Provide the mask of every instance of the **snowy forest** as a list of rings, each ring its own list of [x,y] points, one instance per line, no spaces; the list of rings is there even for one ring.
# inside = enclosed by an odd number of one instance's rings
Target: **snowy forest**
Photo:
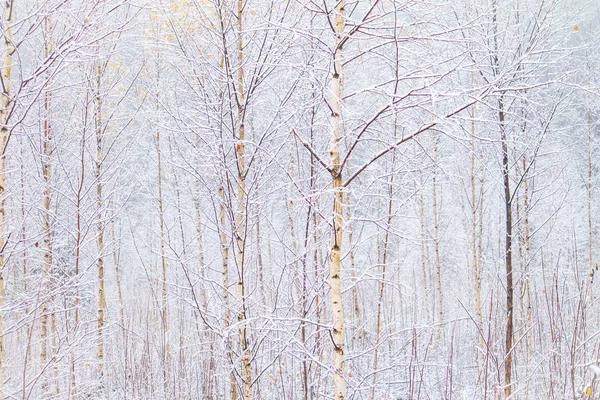
[[[2,0],[0,147],[0,400],[74,399],[284,399],[289,400],[344,399],[600,399],[600,284],[596,278],[600,258],[600,1],[590,0]]]

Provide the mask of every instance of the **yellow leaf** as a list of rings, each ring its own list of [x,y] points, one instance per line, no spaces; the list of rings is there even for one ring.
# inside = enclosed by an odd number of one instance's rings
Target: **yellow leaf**
[[[578,25],[575,25],[573,29],[576,31],[580,30],[579,29]]]
[[[586,387],[585,392],[586,397],[590,397],[592,393],[592,388],[593,387],[590,386]]]

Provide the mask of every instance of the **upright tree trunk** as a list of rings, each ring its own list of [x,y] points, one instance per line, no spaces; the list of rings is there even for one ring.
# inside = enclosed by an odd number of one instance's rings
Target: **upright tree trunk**
[[[434,228],[434,249],[436,273],[437,295],[438,304],[437,308],[438,322],[439,326],[436,339],[439,340],[443,330],[442,326],[443,320],[443,294],[442,285],[441,268],[439,238],[439,216],[437,192],[437,156],[438,154],[437,135],[434,135],[433,140],[433,158],[435,163],[432,181],[433,218]]]
[[[522,246],[522,251],[521,258],[523,266],[523,291],[522,295],[525,308],[526,332],[527,371],[529,371],[531,362],[533,341],[533,333],[532,329],[533,323],[531,298],[530,261],[530,237],[531,233],[530,226],[530,199],[529,180],[527,176],[523,176],[523,211],[524,215],[523,222],[523,234],[519,236]],[[527,174],[527,158],[524,154],[522,158],[522,166],[523,174]],[[518,220],[522,219],[517,217]]]
[[[119,302],[119,314],[122,334],[124,342],[126,339],[126,328],[125,323],[124,304],[121,281],[120,276],[119,264],[120,242],[120,238],[118,242],[115,234],[115,223],[113,223],[111,227],[111,232],[113,247],[113,261],[115,272],[115,283],[117,287],[117,291]]]
[[[44,182],[43,199],[43,215],[42,219],[43,235],[43,245],[44,253],[43,257],[44,285],[46,290],[44,297],[50,293],[52,285],[52,238],[51,225],[52,225],[50,208],[51,198],[51,191],[52,155],[53,151],[52,138],[52,133],[50,125],[50,94],[48,89],[45,88],[43,96],[44,113],[42,139],[42,173]],[[44,298],[41,308],[41,341],[40,362],[44,367],[48,360],[47,350],[48,332],[48,317],[49,309],[48,300]],[[47,58],[52,50],[51,43],[52,27],[50,16],[45,17],[45,56]],[[42,389],[44,396],[47,394],[48,386],[47,378],[43,378],[42,385]]]
[[[323,264],[322,259],[320,256],[320,243],[318,239],[318,220],[316,206],[312,212],[313,234],[312,238],[313,246],[313,261],[315,285],[317,285],[319,281]],[[314,304],[315,304],[316,329],[315,336],[316,357],[319,361],[323,359],[323,352],[321,342],[321,330],[322,310],[321,312],[322,305],[319,290],[317,290],[315,294]],[[314,193],[315,179],[314,171],[315,169],[315,162],[314,157],[311,157],[311,184],[312,190]],[[317,372],[321,372],[319,368]]]
[[[512,356],[514,320],[513,311],[513,301],[514,297],[512,257],[512,205],[510,185],[510,170],[507,140],[505,126],[505,120],[504,101],[502,96],[499,101],[499,118],[501,138],[503,174],[504,197],[505,213],[505,256],[506,278],[506,324],[505,347],[504,369],[505,375],[504,383],[505,398],[510,398],[512,391]]]
[[[98,338],[97,349],[98,371],[100,382],[100,390],[103,391],[104,353],[104,339],[103,335],[105,314],[104,250],[104,230],[102,206],[103,206],[102,191],[102,166],[103,148],[102,125],[102,102],[101,89],[102,67],[99,62],[96,68],[96,102],[95,106],[96,142],[96,154],[95,167],[97,219],[96,223],[98,256],[97,261],[98,292],[97,303],[97,320]]]
[[[168,338],[168,330],[167,287],[167,265],[165,251],[164,220],[163,192],[162,187],[162,155],[160,141],[160,130],[156,130],[156,137],[157,159],[157,181],[158,197],[159,219],[160,251],[161,275],[161,317],[163,357],[163,385],[165,392],[165,396],[167,395],[170,378],[168,373],[169,369],[170,352]],[[158,102],[157,107],[158,110]]]
[[[514,317],[513,308],[514,291],[513,282],[512,249],[512,199],[510,187],[510,168],[505,120],[505,112],[504,93],[501,93],[498,102],[498,118],[500,133],[502,157],[502,166],[504,197],[505,217],[505,263],[506,285],[506,317],[504,371],[504,392],[505,398],[509,398],[512,393],[512,369]],[[492,56],[492,67],[495,77],[500,76],[500,66],[498,42],[498,0],[492,0],[492,21],[494,52]]]
[[[375,400],[376,381],[378,366],[378,354],[382,329],[382,309],[384,301],[385,286],[387,267],[391,224],[392,220],[393,202],[393,189],[394,175],[392,172],[388,181],[388,205],[386,227],[386,231],[383,246],[383,252],[381,260],[381,279],[379,282],[379,292],[377,304],[376,325],[375,342],[375,346],[373,362],[373,374],[370,400]],[[395,154],[392,163],[392,167],[394,164],[395,158]]]
[[[344,338],[344,319],[341,290],[341,252],[343,236],[343,198],[339,143],[341,132],[341,84],[342,62],[342,39],[345,23],[345,0],[335,1],[335,22],[334,47],[335,51],[331,84],[332,95],[331,102],[331,123],[330,154],[332,182],[334,193],[333,218],[333,230],[330,251],[330,286],[331,306],[333,318],[333,335],[334,400],[344,400],[346,396]]]
[[[427,260],[427,255],[428,251],[427,247],[427,238],[425,224],[426,219],[425,212],[424,186],[423,171],[420,171],[420,180],[419,201],[420,238],[420,260],[423,279],[423,283],[424,291],[422,301],[423,299],[426,321],[430,322],[429,298],[428,294],[429,292]]]
[[[308,297],[308,272],[307,268],[308,246],[310,238],[310,231],[309,233],[312,211],[312,204],[309,204],[306,217],[304,244],[304,249],[302,257],[302,312],[301,337],[302,345],[306,347],[307,345],[307,324],[305,321],[307,320],[310,307]],[[310,369],[312,363],[306,359],[309,357],[304,356],[302,360],[302,374],[303,396],[303,400],[308,400],[310,391],[309,380],[308,382]]]
[[[199,271],[202,281],[201,294],[200,293],[202,307],[206,310],[207,308],[207,296],[205,283],[206,279],[206,267],[204,257],[204,250],[202,230],[201,211],[200,199],[199,190],[194,200],[196,223],[197,244],[199,253],[198,259],[198,263]]]
[[[224,329],[228,331],[231,325],[231,312],[229,296],[229,255],[230,245],[226,233],[225,223],[226,221],[226,202],[224,190],[224,184],[218,187],[219,207],[219,222],[218,227],[222,258],[222,279],[223,283],[224,319]],[[228,337],[226,339],[227,352],[226,356],[231,365],[231,370],[229,376],[229,395],[231,400],[238,400],[234,357],[234,353],[232,349],[232,344]],[[224,19],[225,4],[221,2],[218,11],[220,26],[223,39],[224,52],[221,57],[219,65],[221,71],[225,69],[225,61],[226,50],[225,37],[226,23]],[[218,145],[220,153],[225,157],[224,149],[222,143]],[[219,100],[221,105],[223,105],[223,91],[219,91]],[[223,136],[223,122],[221,119],[220,123],[221,137]]]
[[[76,206],[76,230],[75,253],[75,288],[74,311],[74,333],[77,331],[79,324],[80,301],[79,296],[79,280],[81,255],[82,235],[81,218],[82,210],[82,200],[84,187],[85,175],[86,128],[83,129],[80,148],[80,177],[77,191]],[[69,398],[76,399],[77,395],[76,374],[76,366],[75,355],[72,351],[71,356],[71,377]],[[86,107],[84,113],[83,127],[87,126],[88,97],[86,95]]]
[[[50,207],[50,185],[52,164],[53,152],[53,134],[51,130],[50,121],[51,93],[47,89],[44,94],[44,106],[45,112],[44,131],[47,132],[48,143],[48,170],[47,193],[48,207],[46,210],[48,213],[48,220],[49,224],[46,232],[48,243],[47,249],[49,254],[50,290],[53,292],[55,281],[52,263],[53,252],[52,249],[52,239],[51,224],[52,226],[51,216],[49,211]],[[56,396],[60,393],[59,376],[59,366],[56,361],[56,357],[58,349],[57,341],[56,314],[54,308],[55,298],[53,293],[50,299],[52,303],[50,317],[51,346],[52,360],[54,363],[53,373],[54,371],[54,391]],[[53,50],[53,27],[51,17],[47,15],[46,20],[46,59],[49,59],[50,55]]]
[[[361,334],[360,309],[357,284],[357,282],[355,252],[353,248],[353,237],[354,225],[352,222],[352,206],[350,193],[347,196],[347,217],[349,222],[348,225],[348,241],[349,251],[350,267],[352,287],[353,319],[354,338],[356,339],[360,338]]]
[[[258,269],[257,273],[258,283],[261,301],[261,307],[267,307],[267,301],[265,289],[264,277],[265,273],[264,270],[264,266],[261,243],[260,215],[260,211],[257,211],[256,216],[256,249],[257,265]]]
[[[229,244],[225,230],[225,205],[224,190],[222,186],[218,188],[218,192],[220,203],[219,207],[220,235],[222,258],[223,290],[224,308],[224,326],[225,330],[228,330],[231,324],[231,314],[229,296]],[[235,373],[233,363],[233,353],[231,349],[231,344],[228,339],[227,348],[228,348],[227,355],[228,360],[232,363],[232,370],[230,374],[230,385],[229,390],[231,400],[238,400]]]
[[[5,227],[6,219],[5,201],[6,195],[6,148],[8,137],[8,130],[7,126],[11,101],[10,84],[10,78],[12,63],[12,51],[13,53],[12,38],[13,0],[5,0],[5,6],[4,21],[5,25],[4,38],[4,48],[3,67],[1,71],[2,88],[0,118],[0,229],[0,400],[4,398],[4,362],[5,358],[4,343],[4,327],[3,320],[4,316],[1,309],[4,305],[5,297],[4,268],[5,270],[4,252],[6,244],[6,231]]]
[[[593,278],[598,267],[594,268],[593,253],[593,217],[592,213],[593,195],[593,173],[592,150],[592,133],[593,135],[591,124],[591,110],[588,108],[586,117],[587,121],[587,179],[587,206],[588,240],[588,254],[589,262],[588,266],[591,279],[591,283],[593,283]],[[593,321],[594,319],[593,285],[590,284],[590,314],[589,320]]]
[[[208,304],[206,288],[206,267],[204,255],[204,250],[202,228],[199,182],[196,182],[196,192],[193,199],[195,210],[197,244],[198,248],[198,263],[200,278],[202,283],[200,295],[201,306],[204,313],[208,308]],[[206,362],[206,368],[203,375],[203,387],[204,393],[207,398],[212,398],[214,394],[213,382],[214,378],[211,373],[214,368],[215,353],[214,352],[214,334],[210,334],[206,336],[210,340],[208,360]],[[180,225],[182,225],[182,219],[180,215]],[[205,323],[205,328],[208,329],[210,328]],[[182,227],[182,237],[183,235],[183,225]]]
[[[239,306],[238,310],[239,338],[241,346],[241,352],[243,387],[243,400],[250,400],[252,396],[251,356],[247,338],[245,284],[245,262],[246,222],[245,175],[246,175],[245,156],[245,98],[243,78],[244,74],[243,65],[243,0],[238,0],[237,5],[238,35],[237,49],[238,67],[237,85],[238,129],[237,142],[235,146],[238,174],[237,217],[235,222],[236,228],[238,280],[238,298]]]
[[[476,194],[476,149],[475,126],[475,105],[472,108],[471,136],[471,154],[470,177],[470,191],[471,213],[471,245],[473,268],[473,274],[475,293],[475,306],[476,320],[479,326],[478,330],[479,344],[481,349],[480,359],[483,363],[485,344],[485,339],[483,333],[483,323],[481,297],[481,281],[480,262],[478,240],[478,225],[483,222],[478,220],[478,210],[482,205],[482,193],[480,190],[479,199]]]

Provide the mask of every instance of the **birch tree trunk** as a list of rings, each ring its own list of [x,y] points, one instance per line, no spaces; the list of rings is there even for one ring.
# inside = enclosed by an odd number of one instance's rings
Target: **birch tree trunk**
[[[438,139],[437,135],[434,135],[433,140],[433,159],[435,164],[432,180],[433,219],[434,229],[434,236],[433,238],[434,244],[435,266],[436,270],[437,300],[438,304],[437,311],[439,328],[436,337],[436,341],[439,341],[443,330],[442,323],[443,325],[443,296],[441,270],[439,238],[439,216],[437,192],[437,171]]]
[[[51,195],[52,155],[52,133],[49,120],[50,104],[50,92],[45,88],[43,95],[43,106],[44,110],[42,138],[42,173],[44,182],[43,199],[42,209],[43,209],[42,225],[43,231],[43,260],[44,284],[45,290],[44,297],[51,292],[52,268],[52,249],[51,214],[50,209]],[[48,334],[48,316],[49,310],[48,299],[44,298],[41,308],[41,341],[40,362],[44,367],[48,360],[47,350]],[[45,55],[47,59],[52,50],[51,45],[52,24],[50,16],[46,16],[44,21],[45,25]],[[47,395],[48,383],[47,378],[43,378],[42,383],[42,391],[44,396]],[[51,317],[51,326],[53,321]]]
[[[423,171],[420,171],[419,208],[420,234],[420,258],[421,270],[423,278],[423,298],[425,317],[426,322],[429,323],[430,319],[429,300],[428,268],[427,255],[428,252],[427,239],[425,224],[426,219],[425,214],[424,184]]]
[[[238,34],[237,51],[238,64],[237,79],[238,135],[235,150],[237,162],[238,176],[237,213],[235,224],[236,228],[238,279],[238,297],[239,307],[238,311],[239,337],[241,348],[241,352],[243,387],[243,400],[250,400],[252,396],[251,356],[248,344],[246,322],[245,273],[246,216],[245,179],[246,175],[245,156],[245,105],[243,57],[243,42],[242,38],[243,26],[243,0],[238,0],[237,5]]]
[[[224,329],[228,331],[231,324],[231,315],[229,297],[229,245],[227,237],[225,233],[225,205],[224,190],[222,186],[218,188],[218,192],[220,203],[219,207],[220,237],[222,260],[223,297],[224,303]],[[232,365],[232,370],[230,374],[230,396],[231,400],[237,400],[237,392],[236,381],[233,362],[233,354],[230,341],[227,338],[227,357]]]
[[[85,127],[82,133],[80,148],[80,175],[76,198],[76,230],[75,253],[75,279],[76,281],[74,305],[74,332],[78,330],[80,315],[79,317],[80,309],[79,277],[80,271],[81,249],[83,240],[81,218],[82,220],[82,204],[85,176],[85,167],[86,135],[87,133]],[[71,354],[71,369],[70,373],[71,377],[69,398],[77,399],[76,368],[76,359],[73,351]],[[84,122],[83,127],[87,126],[88,106],[88,96],[86,93],[86,106],[84,110]]]
[[[344,338],[344,319],[341,290],[341,252],[343,236],[343,199],[339,144],[341,132],[341,84],[342,62],[342,36],[345,24],[345,0],[335,2],[335,21],[334,44],[335,48],[331,86],[332,93],[331,104],[331,122],[330,155],[332,182],[334,193],[333,218],[333,230],[330,251],[330,285],[331,307],[333,318],[333,335],[334,400],[344,400],[346,396]]]
[[[482,201],[482,191],[477,198],[476,191],[476,140],[475,135],[476,131],[475,126],[475,106],[473,106],[471,116],[472,120],[471,125],[471,133],[472,137],[471,144],[470,185],[471,219],[471,245],[473,268],[473,274],[475,293],[475,304],[476,320],[479,326],[479,345],[481,349],[479,360],[483,363],[483,349],[485,349],[485,339],[483,335],[483,323],[481,299],[481,283],[480,262],[478,240],[478,225],[483,222],[478,220],[478,209],[483,206]]]
[[[230,245],[227,237],[225,224],[226,220],[226,202],[224,189],[225,183],[223,183],[218,187],[219,209],[219,221],[218,225],[222,262],[222,276],[223,290],[224,312],[224,329],[228,332],[231,325],[231,312],[229,294],[229,255]],[[231,370],[229,377],[229,395],[232,400],[238,400],[234,356],[231,340],[227,336],[226,341],[227,352],[226,357],[230,364]],[[218,12],[221,34],[225,35],[226,23],[224,15],[225,13],[225,3],[219,3]],[[225,71],[226,60],[225,59],[226,53],[225,36],[223,38],[223,47],[224,51],[220,59],[219,68],[221,71]],[[220,137],[223,137],[223,128],[224,120],[219,120]],[[221,107],[223,104],[223,89],[221,89],[218,96]],[[225,153],[223,144],[219,143],[219,152],[224,155]]]
[[[96,97],[95,101],[96,145],[95,175],[96,181],[96,196],[97,218],[96,226],[97,230],[97,246],[98,250],[97,267],[98,287],[97,310],[97,318],[98,340],[97,349],[98,371],[100,382],[100,391],[103,392],[104,350],[104,339],[103,335],[105,314],[105,298],[104,275],[104,232],[102,206],[102,159],[103,155],[102,126],[102,102],[101,89],[102,67],[99,62],[96,68]]]

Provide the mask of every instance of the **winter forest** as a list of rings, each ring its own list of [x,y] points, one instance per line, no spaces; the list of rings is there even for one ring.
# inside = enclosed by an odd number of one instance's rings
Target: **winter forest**
[[[2,0],[0,143],[0,400],[77,399],[279,399],[300,400],[335,399],[600,399],[600,217],[600,2],[590,0]]]

